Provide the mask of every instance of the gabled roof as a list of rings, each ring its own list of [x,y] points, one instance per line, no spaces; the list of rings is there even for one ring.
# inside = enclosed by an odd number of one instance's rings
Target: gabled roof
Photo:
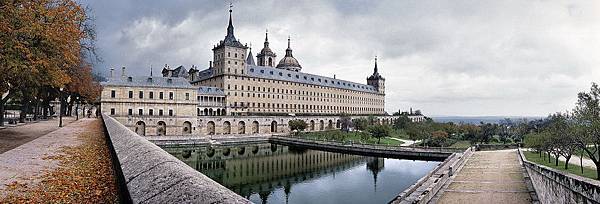
[[[370,85],[363,84],[342,80],[316,75],[276,68],[263,66],[255,66],[249,65],[245,67],[247,68],[246,73],[250,76],[260,78],[270,79],[302,83],[323,86],[330,87],[360,91],[366,92],[377,93],[377,89]]]
[[[138,87],[146,87],[167,88],[186,88],[195,89],[195,87],[193,86],[184,78],[159,77],[155,76],[150,77],[146,76],[130,76],[128,77],[124,77],[110,78],[105,82],[101,82],[101,86],[115,86]]]

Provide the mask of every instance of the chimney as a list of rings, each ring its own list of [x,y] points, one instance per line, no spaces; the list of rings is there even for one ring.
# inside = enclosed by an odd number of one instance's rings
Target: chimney
[[[213,65],[212,61],[209,61],[209,68],[212,68],[213,66]]]
[[[122,77],[123,77],[127,76],[125,74],[125,69],[126,69],[124,65],[122,68]]]
[[[110,78],[113,78],[114,77],[113,72],[114,72],[114,68],[110,68]]]

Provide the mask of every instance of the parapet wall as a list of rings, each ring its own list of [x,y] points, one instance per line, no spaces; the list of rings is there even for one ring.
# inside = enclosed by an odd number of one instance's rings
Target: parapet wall
[[[165,151],[135,133],[111,117],[103,113],[103,121],[117,160],[120,167],[126,188],[133,203],[250,203],[249,201],[190,167]]]
[[[522,152],[519,150],[520,157],[529,175],[538,197],[541,203],[600,203],[600,181],[595,180],[560,171],[541,165],[527,161]]]

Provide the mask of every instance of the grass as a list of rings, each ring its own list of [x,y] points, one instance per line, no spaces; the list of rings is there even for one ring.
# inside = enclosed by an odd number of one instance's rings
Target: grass
[[[398,138],[401,139],[410,140],[408,135],[403,129],[399,129],[391,128],[390,135],[390,137]]]
[[[565,162],[561,161],[559,161],[559,165],[555,167],[555,161],[554,157],[551,156],[551,162],[548,162],[548,160],[546,156],[545,158],[543,153],[541,157],[540,157],[539,153],[530,151],[523,151],[524,155],[528,161],[538,164],[542,165],[558,170],[565,172],[568,172],[577,175],[593,179],[597,179],[596,170],[590,168],[584,167],[583,168],[583,174],[579,165],[577,165],[569,164],[569,169],[565,169]]]
[[[467,148],[471,147],[471,142],[467,140],[460,140],[456,142],[450,146],[448,147],[453,148]]]
[[[366,133],[358,132],[344,132],[337,130],[332,131],[316,132],[308,132],[300,133],[298,136],[303,138],[321,140],[333,140],[344,143],[360,143],[373,144],[377,144],[378,140],[377,138],[371,137]],[[396,140],[386,137],[381,139],[379,144],[390,145],[400,145],[404,142]]]

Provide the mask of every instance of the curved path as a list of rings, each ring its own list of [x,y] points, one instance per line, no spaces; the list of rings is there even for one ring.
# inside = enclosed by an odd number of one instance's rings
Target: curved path
[[[487,203],[500,203],[504,204],[511,203],[531,203],[532,200],[523,175],[524,171],[520,163],[516,150],[499,150],[495,151],[480,151],[476,152],[471,156],[463,167],[459,168],[457,173],[451,179],[440,194],[437,203]]]

